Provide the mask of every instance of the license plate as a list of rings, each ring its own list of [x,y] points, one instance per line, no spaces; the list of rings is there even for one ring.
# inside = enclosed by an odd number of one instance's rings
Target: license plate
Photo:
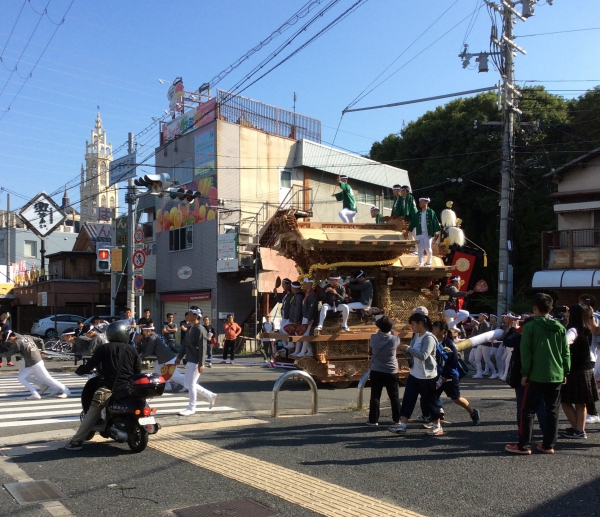
[[[155,418],[152,416],[148,417],[145,417],[141,418],[140,417],[138,421],[140,425],[146,425],[155,424]]]

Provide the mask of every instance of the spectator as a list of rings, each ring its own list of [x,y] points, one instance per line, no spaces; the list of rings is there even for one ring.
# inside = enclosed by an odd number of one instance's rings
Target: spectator
[[[94,327],[98,333],[105,333],[107,326],[108,328],[109,322],[105,320],[100,320],[102,319],[98,316],[93,316],[90,325]]]
[[[174,315],[171,313],[167,313],[166,315],[167,321],[163,322],[162,334],[164,339],[166,343],[173,352],[177,353],[176,344],[177,325],[174,322]]]
[[[203,320],[203,326],[207,333],[206,352],[206,356],[207,360],[205,364],[206,368],[212,368],[212,349],[216,342],[216,332],[214,328],[210,324],[210,319],[207,315]]]
[[[471,407],[469,401],[461,395],[460,389],[459,385],[460,381],[458,369],[458,352],[452,338],[452,333],[449,329],[447,323],[443,321],[435,321],[433,325],[432,333],[440,344],[447,356],[440,373],[440,378],[438,379],[436,391],[436,398],[439,398],[443,392],[455,403],[467,411],[475,426],[480,424],[480,414],[479,410]],[[422,402],[425,400],[421,397],[422,416],[429,417],[427,405]],[[424,428],[430,428],[432,423],[425,423]]]
[[[562,408],[571,426],[561,433],[563,437],[573,439],[584,439],[588,437],[585,432],[586,416],[586,405],[595,403],[598,399],[597,387],[593,372],[594,364],[590,355],[590,344],[592,337],[592,333],[589,322],[588,307],[578,304],[569,307],[569,317],[566,336],[570,347],[571,367],[566,382],[561,391],[561,402]]]
[[[501,358],[496,357],[498,366],[499,376],[502,381],[506,382],[507,378],[508,369],[513,351],[513,340],[509,339],[510,337],[515,335],[518,331],[519,316],[510,312],[505,315],[506,326],[503,340],[503,354]]]
[[[519,431],[519,443],[515,445],[507,444],[505,450],[511,454],[531,455],[531,439],[533,420],[539,401],[543,398],[546,406],[547,416],[546,424],[543,428],[543,442],[536,447],[540,453],[553,454],[557,436],[558,417],[561,387],[570,371],[570,359],[569,348],[564,327],[548,316],[552,309],[552,298],[546,294],[539,293],[534,296],[533,311],[535,315],[534,320],[524,327],[521,340],[521,383],[525,388],[523,398]]]
[[[84,322],[82,321],[78,321],[77,326],[74,330],[74,337],[76,337],[76,338],[81,336],[85,333],[83,332],[84,326]]]
[[[392,333],[394,322],[384,315],[374,323],[380,331],[370,336],[370,369],[371,391],[369,418],[366,425],[373,426],[378,426],[380,411],[380,400],[382,391],[385,386],[390,401],[393,424],[400,425],[400,402],[398,386],[398,364],[396,354],[397,349],[400,344],[400,339]]]
[[[143,311],[143,316],[139,319],[137,323],[139,328],[141,333],[141,327],[146,325],[152,322],[150,309],[146,308]]]
[[[8,333],[12,328],[10,321],[10,312],[5,311],[0,314],[0,334],[5,337]],[[14,366],[14,364],[11,357],[7,357],[7,366]],[[2,357],[0,357],[0,367],[4,366],[2,362]]]
[[[236,323],[234,322],[234,318],[232,314],[228,314],[226,324],[225,322],[223,326],[225,333],[224,349],[223,354],[223,358],[222,363],[226,363],[225,362],[233,364],[234,362],[235,344],[238,337],[242,331],[241,327]],[[230,360],[227,360],[227,355],[230,354]]]
[[[399,344],[399,348],[411,362],[410,371],[406,384],[400,412],[401,423],[397,426],[389,428],[390,432],[405,435],[407,424],[412,414],[419,395],[424,399],[423,403],[428,407],[433,425],[426,433],[432,436],[442,436],[443,432],[440,422],[440,414],[436,394],[436,380],[438,376],[435,354],[437,343],[435,336],[431,332],[433,328],[429,317],[419,313],[415,313],[410,316],[409,321],[413,331],[413,335],[410,345]]]
[[[190,312],[186,312],[184,316],[184,320],[180,321],[180,347],[186,346],[185,345],[185,341],[187,333],[189,329],[189,325],[187,321],[188,316]]]
[[[276,340],[273,338],[262,338],[262,352],[266,362],[270,364],[273,359],[275,355],[275,346]],[[271,315],[267,314],[265,317],[265,321],[263,322],[261,331],[264,333],[271,333],[275,332],[275,328],[273,323],[271,320]]]
[[[127,321],[129,327],[130,333],[130,334],[135,332],[136,330],[136,322],[134,317],[132,316],[132,312],[130,308],[126,308],[124,312],[124,316],[123,320]]]

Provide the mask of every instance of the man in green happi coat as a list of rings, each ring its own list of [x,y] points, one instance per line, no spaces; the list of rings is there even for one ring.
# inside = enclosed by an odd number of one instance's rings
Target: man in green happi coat
[[[409,225],[408,232],[415,230],[418,247],[419,265],[423,267],[424,254],[427,253],[427,259],[426,266],[431,266],[432,256],[432,241],[439,236],[441,229],[437,216],[433,210],[428,206],[430,202],[429,198],[423,197],[419,199],[419,203],[421,210],[413,215]]]
[[[380,208],[376,206],[372,206],[370,210],[371,217],[375,219],[375,223],[378,224],[386,224],[385,220],[384,219],[380,213]]]
[[[343,202],[343,207],[339,214],[340,217],[344,223],[354,223],[357,210],[355,198],[352,189],[348,183],[348,176],[342,175],[338,177],[338,181],[341,192],[332,194],[337,200]]]
[[[410,191],[410,187],[408,185],[400,186],[400,193],[403,200],[403,211],[402,215],[404,215],[405,219],[410,222],[415,214],[418,212],[414,198]]]

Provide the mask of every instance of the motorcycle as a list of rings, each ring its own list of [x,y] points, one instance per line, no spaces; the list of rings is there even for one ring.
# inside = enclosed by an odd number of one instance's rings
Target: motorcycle
[[[137,453],[141,452],[147,447],[149,435],[156,434],[161,427],[155,420],[156,408],[152,408],[147,404],[147,399],[163,395],[165,384],[164,378],[154,373],[141,373],[130,378],[127,385],[129,396],[119,400],[111,399],[105,409],[105,418],[99,419],[86,438],[86,440],[91,440],[97,431],[103,438],[110,438],[119,443],[127,443],[132,452]],[[94,377],[89,379],[82,392],[81,398],[83,410],[81,416],[82,420],[91,403],[91,397],[101,384],[101,377]]]

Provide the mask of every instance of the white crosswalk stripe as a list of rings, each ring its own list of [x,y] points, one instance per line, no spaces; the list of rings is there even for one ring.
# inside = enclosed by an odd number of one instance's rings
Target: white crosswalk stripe
[[[79,422],[81,410],[80,395],[87,378],[77,376],[73,374],[54,374],[54,378],[68,387],[71,392],[71,397],[63,399],[48,396],[49,391],[41,400],[25,400],[29,393],[15,376],[0,377],[0,428],[15,427],[24,427],[74,422]],[[186,408],[189,400],[187,393],[166,393],[159,397],[149,400],[149,406],[157,409],[156,416],[159,421],[162,416],[178,413]],[[235,408],[224,406],[216,406],[209,410],[208,405],[203,399],[198,399],[196,412],[234,411]]]

